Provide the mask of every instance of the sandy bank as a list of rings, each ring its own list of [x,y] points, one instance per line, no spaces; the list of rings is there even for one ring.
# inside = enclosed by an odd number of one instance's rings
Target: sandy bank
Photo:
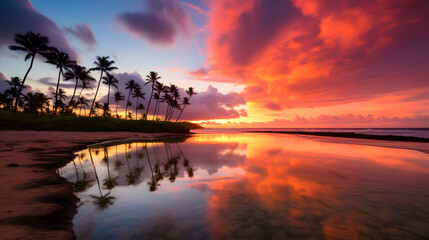
[[[74,152],[86,148],[87,145],[114,139],[141,138],[152,138],[183,135],[176,134],[121,132],[65,132],[43,131],[0,131],[0,239],[75,239],[72,227],[72,219],[76,211],[76,204],[78,200],[74,194],[71,184],[57,175],[56,169],[66,164],[74,158]]]

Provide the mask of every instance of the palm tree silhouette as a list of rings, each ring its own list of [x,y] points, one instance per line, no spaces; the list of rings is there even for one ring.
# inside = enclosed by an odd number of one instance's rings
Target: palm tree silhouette
[[[146,94],[142,92],[141,93],[141,88],[135,88],[133,92],[132,93],[132,98],[136,98],[136,121],[137,119],[138,102],[139,98],[145,99],[144,95]]]
[[[95,103],[95,108],[97,111],[96,110],[96,115],[99,116],[99,109],[102,109],[103,107],[97,100]]]
[[[27,32],[25,35],[20,34],[16,34],[14,40],[19,45],[12,45],[8,48],[13,51],[22,51],[26,53],[25,60],[26,61],[31,58],[31,62],[27,72],[26,72],[19,88],[16,95],[16,99],[14,107],[14,111],[16,112],[20,96],[26,80],[29,73],[33,65],[36,54],[44,53],[49,50],[48,43],[49,45],[49,40],[46,36],[41,36],[40,33]]]
[[[125,113],[127,117],[128,113],[128,106],[130,106],[130,104],[128,103],[130,103],[129,99],[132,91],[133,90],[137,88],[141,88],[140,85],[133,80],[129,80],[126,84],[126,89],[129,89],[129,93],[128,95],[126,108],[126,112]]]
[[[119,92],[115,92],[114,96],[116,104],[116,117],[118,117],[118,113],[117,112],[118,108],[118,104],[120,100],[121,101],[125,100],[125,98],[122,94],[122,93],[118,91]]]
[[[80,98],[82,93],[84,89],[91,89],[91,86],[90,81],[95,81],[95,79],[91,77],[90,79],[83,79],[82,77],[81,82],[82,80],[81,90],[78,96],[78,100]]]
[[[144,119],[145,119],[145,115],[143,111],[145,108],[143,104],[141,102],[137,107],[136,114],[137,114],[137,110],[140,110],[141,112],[141,118]],[[137,115],[136,117],[137,120]]]
[[[12,77],[10,81],[7,81],[7,83],[11,86],[11,90],[12,100],[14,100],[17,95],[17,92],[22,83],[22,80],[18,77]],[[25,89],[25,86],[24,87]]]
[[[68,80],[75,79],[76,81],[74,90],[69,104],[67,107],[66,111],[68,111],[73,102],[74,97],[78,86],[79,81],[95,81],[95,79],[89,75],[90,71],[85,68],[85,67],[77,65],[76,65],[69,68],[71,69],[66,69],[66,71],[64,74],[64,80]],[[80,97],[80,93],[79,95],[78,99]]]
[[[79,97],[78,102],[78,103],[80,106],[79,112],[79,116],[81,116],[81,113],[82,107],[89,106],[89,104],[88,106],[89,100],[82,96],[83,97]]]
[[[55,103],[53,115],[57,113],[58,103],[59,102],[58,97],[58,93],[61,75],[63,75],[63,70],[68,69],[77,64],[76,63],[76,62],[71,60],[68,54],[61,51],[55,48],[51,48],[49,52],[44,55],[47,59],[46,63],[47,63],[57,66],[55,67],[59,69],[58,79],[56,88],[55,99]]]
[[[49,108],[49,101],[51,98],[46,95],[47,94],[41,93],[40,92],[35,94],[37,101],[40,107],[40,113],[43,114],[43,109],[46,104]]]
[[[176,122],[178,121],[182,114],[186,106],[186,105],[190,105],[189,101],[190,100],[186,97],[185,96],[182,102],[183,107],[180,109],[181,111],[179,115],[176,120]]]
[[[156,119],[157,116],[159,111],[159,102],[161,98],[161,92],[165,91],[166,90],[166,86],[162,83],[158,81],[157,81],[155,85],[156,94],[155,92],[154,97],[154,98],[156,101],[155,109],[154,111],[153,120]]]
[[[104,76],[103,79],[103,84],[109,85],[108,86],[108,93],[107,102],[107,106],[109,109],[110,97],[110,87],[112,86],[118,89],[118,85],[117,84],[119,83],[117,78],[115,76],[108,73],[107,72],[107,76]]]
[[[152,86],[151,87],[151,95],[149,99],[148,105],[146,111],[146,119],[147,117],[150,106],[152,98],[155,85],[157,81],[157,80],[161,78],[162,77],[158,76],[158,73],[153,71],[150,71],[149,75],[146,76],[146,81],[145,85],[149,84],[149,82]]]
[[[89,69],[92,71],[98,70],[96,71],[101,71],[100,77],[97,88],[91,107],[90,114],[90,118],[93,111],[93,108],[98,92],[103,74],[104,72],[108,72],[117,69],[117,67],[115,67],[111,66],[115,63],[114,61],[110,61],[108,56],[102,56],[104,57],[97,56],[97,60],[93,63],[97,66],[94,68]]]
[[[65,100],[68,98],[65,94],[65,90],[61,88],[58,91],[57,96],[58,94],[58,106],[62,109],[64,110],[65,106],[64,102],[62,101]]]

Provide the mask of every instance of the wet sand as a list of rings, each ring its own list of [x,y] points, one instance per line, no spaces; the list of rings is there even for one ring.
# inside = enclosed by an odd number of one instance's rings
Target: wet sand
[[[141,138],[153,138],[173,136],[185,136],[180,134],[156,133],[114,132],[67,132],[45,131],[0,131],[0,235],[0,239],[75,239],[72,224],[73,217],[76,212],[76,203],[80,200],[74,195],[72,185],[59,176],[55,171],[60,167],[64,166],[75,157],[74,152],[85,149],[87,145],[114,139]]]

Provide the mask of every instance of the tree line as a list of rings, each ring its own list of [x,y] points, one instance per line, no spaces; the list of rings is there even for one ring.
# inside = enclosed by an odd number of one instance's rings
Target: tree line
[[[125,96],[120,90],[112,94],[116,105],[114,115],[110,107],[111,89],[118,88],[119,81],[111,72],[116,69],[114,60],[109,60],[109,56],[97,56],[94,62],[95,67],[87,69],[86,67],[78,65],[76,61],[72,60],[68,54],[50,46],[48,37],[40,35],[40,33],[27,32],[26,34],[16,34],[14,39],[17,45],[8,46],[11,51],[25,52],[25,61],[30,60],[30,65],[23,78],[13,77],[6,81],[11,87],[0,94],[0,105],[5,109],[16,112],[24,112],[33,114],[60,115],[71,115],[82,116],[82,108],[86,117],[86,109],[91,101],[88,117],[97,116],[131,119],[143,119],[148,120],[150,106],[153,100],[154,105],[151,120],[161,120],[160,105],[164,102],[167,106],[163,121],[170,121],[178,110],[176,122],[180,119],[186,106],[190,104],[190,98],[196,94],[193,87],[189,87],[186,91],[187,96],[182,99],[180,95],[178,86],[172,84],[166,85],[158,80],[162,78],[157,72],[151,71],[146,76],[144,86],[131,79],[127,81],[125,89],[126,93],[125,116],[118,114],[119,103],[125,100]],[[51,93],[52,97],[40,92],[34,92],[22,93],[28,76],[33,66],[34,61],[37,54],[45,59],[46,63],[54,65],[58,70],[58,74],[55,92]],[[101,103],[97,101],[97,97],[101,83],[108,85],[107,102]],[[65,90],[60,87],[61,77],[65,81],[74,81],[74,89],[72,96],[67,96]],[[97,82],[97,87],[92,101],[83,96],[82,92],[87,89],[91,89],[91,82]],[[141,98],[143,101],[146,97],[142,89],[147,84],[150,89],[150,94],[147,106],[138,102]],[[91,76],[91,72],[100,71],[99,81]],[[135,99],[135,103],[131,102],[130,98]]]

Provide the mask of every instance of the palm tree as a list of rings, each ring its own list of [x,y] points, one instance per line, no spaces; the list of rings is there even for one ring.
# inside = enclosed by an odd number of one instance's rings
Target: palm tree
[[[76,66],[72,66],[71,69],[66,69],[66,71],[64,75],[64,80],[76,79],[75,87],[69,104],[66,111],[68,111],[68,110],[72,104],[76,91],[78,86],[79,80],[83,82],[84,81],[95,81],[95,79],[89,75],[90,71],[91,70],[88,70],[84,67],[83,66],[75,65]],[[78,99],[80,97],[80,93],[79,95]]]
[[[151,90],[151,95],[149,99],[148,105],[146,111],[146,119],[148,114],[148,113],[150,106],[150,105],[152,98],[155,85],[157,81],[157,80],[161,78],[162,77],[158,76],[158,73],[153,71],[150,71],[149,75],[146,76],[146,81],[145,85],[150,83],[152,85]]]
[[[43,114],[43,109],[46,104],[48,108],[49,106],[49,101],[51,98],[46,95],[47,94],[41,93],[40,92],[35,94],[36,96],[37,101],[40,107],[40,113]]]
[[[30,92],[24,95],[23,94],[23,98],[24,106],[23,104],[24,110],[25,111],[34,114],[36,114],[39,107],[39,106],[36,95],[34,93]]]
[[[103,103],[101,107],[101,108],[103,111],[103,116],[107,117],[110,116],[110,109],[107,103]]]
[[[99,116],[99,109],[102,109],[102,105],[97,101],[96,103],[95,101],[95,109],[97,109],[96,113],[97,111],[97,114],[95,115]]]
[[[189,87],[186,91],[187,95],[188,93],[189,98],[184,98],[182,103],[183,107],[181,110],[180,114],[176,120],[176,122],[178,121],[184,110],[186,106],[186,105],[190,105],[190,99],[192,96],[197,94],[194,90],[194,88],[193,87]]]
[[[5,81],[11,86],[11,90],[12,100],[16,98],[15,97],[17,94],[17,92],[22,83],[22,80],[18,77],[12,77],[10,81]],[[26,86],[22,87],[25,88],[25,87]]]
[[[141,113],[142,117],[141,115],[142,119],[146,118],[144,116],[143,110],[145,109],[144,105],[140,103],[137,107],[136,112],[136,121],[137,119],[137,110],[141,110]]]
[[[127,117],[128,112],[127,109],[128,111],[128,106],[130,106],[130,103],[129,98],[131,93],[133,89],[140,88],[141,88],[140,85],[133,80],[129,80],[126,84],[126,89],[129,89],[129,93],[128,95],[126,109],[126,113],[125,113]]]
[[[89,104],[88,106],[89,100],[84,98],[85,97],[79,97],[78,102],[77,102],[80,106],[79,112],[79,116],[81,116],[81,111],[82,107],[89,106]]]
[[[171,83],[169,89],[171,94],[172,100],[170,104],[171,108],[169,109],[171,110],[170,112],[167,120],[169,120],[173,115],[176,108],[178,108],[179,105],[177,100],[181,99],[180,98],[179,90],[177,86]]]
[[[141,88],[135,88],[133,92],[132,93],[132,98],[137,98],[136,101],[136,121],[137,119],[137,118],[138,114],[137,116],[138,102],[139,98],[145,99],[144,95],[146,94],[142,92],[141,93]]]
[[[95,79],[91,77],[90,79],[81,79],[82,83],[82,85],[78,87],[81,87],[81,90],[78,96],[78,100],[80,98],[82,93],[84,89],[91,89],[91,86],[90,81],[95,81]]]
[[[118,68],[111,66],[115,63],[114,61],[110,61],[108,56],[102,56],[104,57],[97,56],[97,61],[96,61],[93,63],[97,66],[94,68],[89,69],[92,71],[98,70],[96,71],[101,71],[100,79],[99,80],[97,89],[91,106],[90,117],[93,111],[93,108],[98,92],[103,74],[105,72],[109,73],[108,72]]]
[[[65,94],[65,90],[61,88],[58,91],[58,106],[60,106],[63,110],[65,109],[65,105],[63,101],[64,99],[65,101],[68,97]]]
[[[16,34],[14,40],[19,45],[12,45],[8,48],[13,51],[22,51],[26,53],[25,60],[26,61],[31,58],[31,62],[27,72],[26,72],[19,88],[16,95],[16,99],[14,107],[14,111],[16,112],[21,92],[23,88],[28,75],[33,65],[36,54],[45,53],[49,49],[48,45],[50,40],[44,36],[40,36],[40,33],[36,34],[32,32],[28,32],[24,35],[20,34]]]
[[[159,102],[161,98],[161,92],[164,92],[166,90],[166,86],[162,83],[158,81],[157,81],[155,85],[156,94],[155,92],[154,97],[155,100],[156,98],[156,103],[154,112],[153,121],[157,117],[159,109]]]
[[[117,84],[119,83],[117,78],[114,76],[108,73],[107,72],[107,76],[104,76],[103,79],[103,84],[109,85],[108,86],[108,91],[107,104],[107,108],[109,108],[110,96],[110,87],[112,86],[118,89],[118,85]]]
[[[114,95],[115,99],[116,104],[117,102],[116,107],[116,116],[118,116],[117,109],[118,111],[118,105],[119,101],[121,101],[125,100],[125,96],[123,96],[121,92],[118,91],[117,93],[116,91]]]
[[[68,54],[61,51],[55,48],[51,48],[49,52],[50,53],[45,54],[45,56],[48,60],[45,62],[54,65],[59,69],[58,79],[56,88],[55,101],[54,112],[52,113],[56,114],[59,100],[58,99],[58,95],[60,80],[61,75],[63,74],[63,70],[66,70],[76,65],[76,62],[71,60]]]
[[[187,97],[184,97],[182,104],[184,106],[180,109],[181,111],[177,119],[176,118],[176,122],[178,121],[182,114],[186,106],[186,105],[190,105],[189,100]]]

